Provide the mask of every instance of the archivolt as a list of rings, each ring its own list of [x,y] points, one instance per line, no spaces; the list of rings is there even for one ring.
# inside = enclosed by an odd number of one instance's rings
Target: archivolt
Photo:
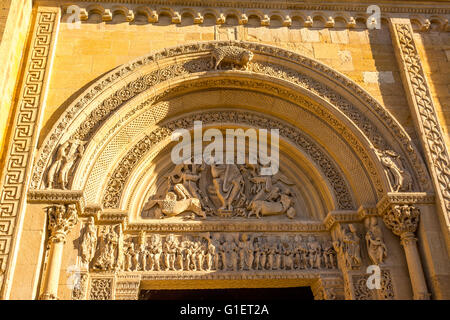
[[[54,126],[41,147],[32,178],[32,188],[42,188],[45,170],[57,146],[66,139],[73,137],[89,141],[98,128],[119,109],[140,94],[152,96],[151,101],[156,102],[171,94],[185,90],[189,79],[205,78],[204,83],[198,81],[194,86],[219,86],[224,84],[240,86],[244,81],[245,85],[256,90],[271,90],[277,95],[298,103],[303,98],[297,93],[302,91],[322,104],[308,104],[318,116],[323,117],[330,123],[334,123],[337,131],[345,132],[347,125],[354,134],[347,139],[355,139],[355,135],[365,140],[365,145],[369,151],[358,150],[366,154],[367,159],[363,161],[372,175],[376,175],[375,168],[370,162],[377,159],[371,147],[383,149],[397,149],[409,163],[415,174],[416,188],[426,190],[430,187],[424,164],[406,132],[390,114],[365,91],[348,78],[316,61],[282,49],[261,44],[242,42],[208,42],[181,46],[164,50],[136,60],[109,73],[88,89],[86,93],[71,104]],[[255,55],[254,62],[250,63],[249,71],[213,71],[209,62],[209,53],[212,48],[230,44],[243,47],[253,51]],[[257,81],[253,79],[258,77],[267,81]],[[383,191],[379,182],[377,192]],[[235,78],[252,78],[252,80],[241,80]]]

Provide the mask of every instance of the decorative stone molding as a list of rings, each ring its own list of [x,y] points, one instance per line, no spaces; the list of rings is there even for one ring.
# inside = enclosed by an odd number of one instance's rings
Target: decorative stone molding
[[[420,192],[404,193],[387,193],[378,203],[376,207],[380,216],[383,216],[383,213],[392,205],[397,205],[412,204],[410,205],[419,204],[435,204],[435,195],[433,194]]]
[[[439,200],[438,203],[444,217],[440,219],[448,232],[450,228],[450,161],[449,152],[445,143],[441,127],[438,119],[431,92],[413,36],[412,28],[410,22],[405,19],[391,19],[390,26],[393,44],[396,49],[395,51],[408,101],[418,134],[421,140],[428,165],[432,174],[433,183]]]
[[[331,230],[334,225],[340,223],[344,223],[353,222],[361,220],[360,217],[356,211],[333,211],[328,213],[324,220],[324,223],[327,230]]]
[[[52,204],[76,204],[77,209],[81,217],[85,209],[86,204],[83,193],[82,191],[74,190],[29,190],[27,194],[27,203]]]
[[[92,277],[90,281],[89,298],[89,300],[111,300],[114,298],[113,293],[113,286],[114,278],[110,277]]]
[[[115,291],[115,300],[137,300],[139,295],[139,291],[141,279],[141,275],[128,275],[120,274],[122,275],[117,275]]]
[[[395,295],[391,276],[389,270],[381,269],[380,289],[370,289],[367,285],[368,275],[354,275],[353,278],[355,296],[355,300],[391,300],[395,299]]]
[[[56,26],[59,20],[59,9],[53,10],[46,7],[37,9],[36,20],[32,34],[27,64],[23,73],[24,83],[18,96],[17,110],[11,123],[12,130],[11,135],[11,141],[7,149],[3,174],[0,181],[1,186],[0,193],[0,222],[9,221],[0,232],[0,270],[6,270],[4,276],[0,276],[0,298],[8,298],[10,288],[5,288],[5,283],[12,283],[4,280],[11,276],[10,272],[14,269],[10,265],[17,253],[17,223],[23,213],[23,207],[26,200],[26,193],[25,189],[29,184],[31,165],[34,159],[34,155],[42,110],[42,102],[45,98],[47,88],[48,70],[52,63],[53,47],[55,39]]]
[[[259,44],[242,42],[232,42],[233,44],[250,50],[256,54],[274,56],[287,60],[306,67],[326,76],[351,92],[363,103],[367,105],[370,111],[376,113],[381,122],[386,122],[386,129],[391,131],[407,154],[405,158],[409,160],[419,178],[420,185],[426,188],[428,181],[427,175],[419,156],[416,151],[406,133],[384,108],[353,82],[340,74],[326,67],[320,63],[293,53],[277,48]],[[41,184],[44,168],[49,160],[53,149],[65,129],[78,112],[105,88],[122,76],[129,74],[140,67],[161,59],[197,52],[207,52],[217,46],[229,45],[230,42],[212,42],[186,45],[171,49],[166,49],[153,55],[135,61],[112,72],[92,87],[85,96],[75,102],[63,115],[61,119],[55,126],[50,136],[45,140],[43,148],[39,154],[40,158],[36,163],[32,186],[36,189]],[[140,81],[135,82],[124,88],[99,105],[106,109],[97,114],[103,115],[98,120],[91,122],[99,116],[93,114],[89,121],[82,122],[84,129],[80,128],[78,132],[89,132],[95,123],[120,106],[124,98],[127,102],[132,95],[143,91],[149,85],[154,85],[163,79],[167,79],[169,75],[178,75],[189,72],[182,67],[171,66],[172,69],[154,75],[150,74],[146,76]],[[376,126],[367,122],[366,118],[336,93],[332,93],[328,100],[336,105],[354,121],[360,126],[363,132],[371,131],[368,138],[378,146],[382,141],[379,134],[374,134]],[[315,86],[325,97],[328,89],[323,86],[311,85],[311,79],[304,81],[292,76],[300,74],[296,72],[288,72],[288,79],[297,81],[300,85],[305,82],[311,91]],[[277,75],[287,72],[258,67],[252,69],[253,73],[259,70],[266,70]],[[375,168],[371,168],[368,172],[376,176]],[[292,96],[291,92],[286,96]],[[367,155],[362,159],[368,159]]]
[[[256,16],[260,21],[261,26],[270,26],[272,20],[281,20],[283,26],[290,27],[293,20],[299,22],[295,26],[308,27],[313,27],[312,21],[321,21],[323,27],[331,28],[335,26],[335,20],[341,20],[345,23],[338,25],[354,28],[356,24],[355,19],[363,21],[365,27],[366,19],[370,16],[366,12],[368,5],[358,4],[351,2],[340,4],[310,3],[304,3],[292,1],[288,2],[246,1],[221,1],[219,5],[216,1],[171,1],[162,3],[156,0],[145,2],[146,6],[136,2],[122,1],[113,2],[123,2],[124,6],[108,5],[108,1],[101,1],[101,4],[89,4],[85,5],[79,4],[86,18],[90,13],[101,13],[103,21],[110,21],[114,15],[120,14],[126,17],[126,21],[133,21],[136,15],[143,14],[149,23],[156,23],[159,19],[159,15],[170,15],[172,23],[177,24],[181,22],[181,16],[189,16],[195,23],[202,24],[204,15],[211,14],[218,25],[224,24],[229,15],[236,17],[239,23],[245,25],[248,20],[247,16]],[[432,6],[422,5],[418,7],[403,6],[394,4],[379,4],[383,18],[398,14],[410,13],[410,18],[415,18],[426,30],[426,20],[440,18],[442,30],[446,31],[446,14],[449,14],[449,9],[444,6]],[[64,12],[69,5],[62,5]]]
[[[161,124],[156,130],[136,143],[132,149],[124,156],[114,170],[107,183],[106,190],[104,194],[102,206],[105,208],[118,208],[125,183],[136,165],[151,149],[155,145],[164,140],[169,138],[172,132],[176,128],[183,128],[187,125],[193,124],[196,121],[200,121],[204,124],[223,122],[224,123],[235,123],[253,126],[260,128],[274,128],[279,129],[280,136],[285,137],[292,141],[302,150],[310,156],[313,160],[322,170],[323,174],[334,189],[334,195],[339,209],[350,209],[354,207],[352,198],[345,181],[338,169],[320,147],[316,146],[312,139],[303,134],[297,129],[272,119],[255,114],[239,112],[203,112]]]

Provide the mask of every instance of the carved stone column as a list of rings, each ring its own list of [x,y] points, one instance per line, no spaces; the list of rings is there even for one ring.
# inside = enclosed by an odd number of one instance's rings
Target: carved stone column
[[[392,204],[382,213],[383,220],[388,228],[396,235],[400,237],[405,253],[410,277],[415,301],[416,300],[428,300],[430,295],[428,292],[421,261],[416,242],[417,240],[414,233],[416,232],[419,221],[420,212],[418,208],[410,204]]]
[[[50,234],[48,241],[48,255],[47,266],[44,280],[42,293],[40,297],[41,300],[53,300],[57,299],[58,285],[60,273],[63,248],[66,241],[66,236],[77,222],[77,212],[75,203],[66,205],[62,204],[57,204],[47,207],[46,209],[48,216],[48,225]]]

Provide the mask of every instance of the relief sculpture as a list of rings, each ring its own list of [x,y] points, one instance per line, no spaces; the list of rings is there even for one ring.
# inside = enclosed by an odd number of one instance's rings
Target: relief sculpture
[[[295,207],[295,194],[292,182],[280,172],[274,175],[266,176],[260,174],[261,166],[249,164],[238,165],[234,164],[193,164],[177,164],[174,169],[165,176],[167,180],[166,188],[162,188],[148,200],[143,209],[143,216],[154,218],[166,218],[185,214],[191,218],[199,217],[204,219],[208,216],[212,216],[225,218],[236,217],[248,218],[253,216],[257,218],[272,215],[284,215],[291,219],[297,215]]]
[[[337,267],[336,254],[330,240],[319,238],[313,235],[279,235],[252,233],[207,233],[178,235],[174,234],[152,234],[147,237],[144,232],[137,236],[130,236],[125,240],[123,245],[124,261],[123,265],[117,262],[119,254],[117,245],[118,239],[118,234],[114,232],[97,251],[98,260],[94,265],[94,270],[135,271],[206,271],[226,272],[231,271],[270,270],[294,270],[333,269]]]
[[[47,174],[47,187],[50,189],[56,188],[67,189],[72,169],[77,159],[83,155],[84,151],[84,146],[87,142],[76,139],[71,139],[62,144],[58,149],[55,161],[51,165]]]
[[[404,191],[412,191],[412,178],[410,174],[405,170],[400,158],[400,155],[395,152],[391,150],[383,150],[385,151],[376,150],[376,152],[379,157],[382,164],[385,168],[391,182],[392,187],[395,192]]]

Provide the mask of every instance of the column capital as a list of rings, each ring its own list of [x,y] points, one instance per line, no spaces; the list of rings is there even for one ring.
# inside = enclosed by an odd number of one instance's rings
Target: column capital
[[[412,234],[413,235],[417,228],[419,221],[420,214],[420,210],[413,205],[407,204],[392,204],[384,213],[382,216],[383,220],[386,225],[394,234],[403,238],[408,234]]]
[[[46,207],[46,210],[48,217],[49,224],[48,225],[50,232],[49,242],[65,242],[67,235],[73,227],[75,225],[76,225],[78,220],[76,206],[75,204],[56,204]]]

